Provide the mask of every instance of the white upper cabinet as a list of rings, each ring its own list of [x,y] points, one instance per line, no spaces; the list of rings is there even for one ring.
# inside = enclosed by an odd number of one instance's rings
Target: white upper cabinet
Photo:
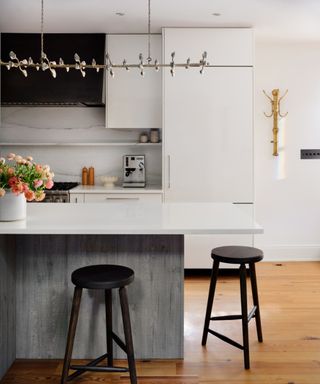
[[[161,69],[158,73],[153,69],[145,69],[145,74],[142,79],[139,68],[131,68],[130,71],[114,68],[115,77],[111,78],[109,74],[106,75],[106,124],[107,128],[125,128],[129,129],[136,128],[141,129],[162,128],[162,78]],[[107,35],[106,45],[106,49],[109,53],[111,59],[114,64],[121,64],[125,58],[128,64],[138,64],[139,60],[139,54],[142,53],[145,62],[148,55],[147,49],[148,45],[148,40],[147,35]],[[161,35],[151,35],[151,54],[153,61],[156,59],[161,62]]]
[[[194,62],[199,62],[202,54],[205,50],[208,55],[207,60],[211,65],[224,66],[253,66],[253,29],[239,28],[163,28],[164,44],[164,61],[169,64],[171,52],[175,51],[175,62],[185,62],[188,57]]]

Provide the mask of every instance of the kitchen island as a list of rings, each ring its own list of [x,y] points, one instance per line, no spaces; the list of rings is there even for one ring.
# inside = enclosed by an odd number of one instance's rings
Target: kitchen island
[[[136,358],[183,358],[183,295],[184,263],[184,234],[257,234],[263,232],[262,228],[235,205],[227,203],[205,203],[147,204],[132,201],[127,203],[81,204],[28,204],[27,220],[16,222],[0,222],[0,379],[16,358],[63,358],[73,289],[70,277],[72,271],[84,265],[105,263],[126,265],[135,271],[135,280],[128,289]],[[87,291],[82,301],[73,358],[93,358],[105,352],[104,300],[101,292]],[[115,330],[121,334],[120,314],[115,309],[114,318]],[[121,357],[121,352],[116,349],[116,356]],[[119,302],[114,307],[119,309]]]

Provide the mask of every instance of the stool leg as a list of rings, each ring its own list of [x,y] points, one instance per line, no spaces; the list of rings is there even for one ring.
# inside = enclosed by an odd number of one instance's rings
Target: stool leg
[[[213,302],[218,275],[219,265],[219,261],[214,261],[211,276],[210,286],[208,296],[206,312],[205,320],[202,339],[202,346],[206,345],[207,339],[210,320],[212,310]]]
[[[246,268],[245,264],[241,264],[240,269],[240,282],[241,302],[242,324],[243,341],[244,355],[244,361],[245,369],[249,369],[250,367],[249,352],[249,346],[248,323],[248,318],[247,301],[246,272]]]
[[[109,368],[113,366],[113,348],[112,329],[113,331],[112,322],[112,290],[105,290],[105,299],[106,319],[106,333],[107,347],[107,351],[108,356],[107,358]]]
[[[63,367],[61,380],[61,384],[65,384],[67,382],[73,347],[74,341],[79,312],[82,292],[82,288],[76,287],[75,286],[72,307],[69,325],[67,340],[67,344],[65,354]]]
[[[127,351],[127,357],[130,375],[131,384],[137,384],[137,382],[135,362],[132,337],[129,310],[128,300],[125,286],[119,289],[119,291],[121,308],[123,321],[124,332]]]
[[[262,330],[261,323],[260,311],[258,295],[257,283],[256,276],[255,263],[250,263],[250,275],[251,285],[252,289],[253,303],[256,307],[255,317],[256,325],[258,340],[259,342],[263,342]]]

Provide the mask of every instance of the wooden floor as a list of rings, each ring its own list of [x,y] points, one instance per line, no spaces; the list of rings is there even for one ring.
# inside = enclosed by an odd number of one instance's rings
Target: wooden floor
[[[247,384],[320,384],[320,263],[311,262],[278,264],[262,263],[257,264],[257,272],[264,338],[264,344],[257,343],[254,320],[250,324],[250,346],[251,368],[248,372],[243,369],[242,351],[236,349],[209,335],[206,349],[201,346],[201,336],[209,282],[209,278],[187,278],[185,284],[185,359],[181,361],[165,361],[137,362],[139,382],[143,384],[199,384]],[[0,384],[33,384],[37,383],[58,384],[61,370],[61,361],[36,361],[16,361]],[[218,284],[214,312],[220,315],[227,313],[236,313],[240,311],[239,298],[239,283],[237,277],[221,277]],[[114,383],[125,384],[130,383],[127,376],[116,374],[87,373],[73,383]],[[241,342],[240,321],[227,321],[217,325],[219,331]]]

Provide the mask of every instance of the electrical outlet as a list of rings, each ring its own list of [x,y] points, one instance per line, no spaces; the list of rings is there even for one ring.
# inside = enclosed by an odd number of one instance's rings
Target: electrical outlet
[[[320,149],[301,149],[300,159],[320,159]]]

